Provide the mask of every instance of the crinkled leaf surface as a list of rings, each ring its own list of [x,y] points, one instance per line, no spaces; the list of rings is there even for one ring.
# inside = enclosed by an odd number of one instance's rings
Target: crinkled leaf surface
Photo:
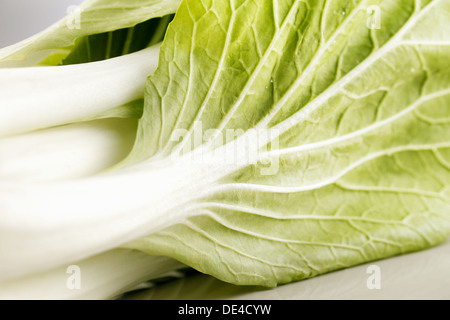
[[[162,17],[174,13],[180,3],[180,0],[87,0],[80,7],[80,8],[46,30],[36,35],[17,44],[4,48],[0,50],[0,67],[20,66],[33,65],[47,59],[47,64],[58,64],[72,51],[77,40],[87,36],[110,32],[121,29],[133,27],[141,23],[154,18]]]
[[[278,170],[272,174],[264,174],[255,159],[228,166],[221,176],[208,186],[208,194],[184,207],[186,219],[177,224],[129,245],[152,254],[171,256],[201,271],[231,283],[270,286],[302,279],[365,262],[426,248],[446,239],[450,231],[450,0],[298,0],[186,0],[182,4],[173,23],[169,28],[161,53],[159,69],[148,81],[145,109],[132,159],[164,159],[176,154],[186,154],[186,144],[211,153],[221,132],[240,129],[243,134],[227,145],[237,145],[254,129],[277,132],[272,138],[255,141],[260,157],[278,164]],[[213,134],[199,142],[194,138],[195,124],[201,123],[203,131],[214,129]],[[376,7],[381,11],[380,28],[370,27]],[[178,129],[188,130],[181,140],[175,135]]]

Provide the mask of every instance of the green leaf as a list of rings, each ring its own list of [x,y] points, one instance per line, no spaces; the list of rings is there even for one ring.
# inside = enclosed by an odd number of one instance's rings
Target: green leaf
[[[131,28],[150,19],[162,17],[175,13],[181,0],[87,0],[75,11],[54,25],[30,38],[16,44],[0,50],[0,67],[9,67],[35,65],[44,60],[50,65],[57,65],[72,51],[78,40],[90,35],[112,32],[120,29]]]
[[[110,32],[92,35],[83,38],[62,62],[65,65],[85,63],[99,61],[120,56],[126,54],[133,53],[161,42],[163,39],[168,25],[173,18],[173,15],[169,15],[162,18],[157,18],[146,21],[130,28],[121,29]]]
[[[204,165],[205,176],[203,184],[192,181],[192,198],[171,213],[177,223],[128,246],[153,254],[170,256],[205,273],[234,284],[272,286],[311,277],[334,270],[429,247],[446,239],[450,232],[450,1],[376,0],[300,1],[186,0],[181,5],[174,21],[169,28],[161,51],[159,68],[148,81],[146,103],[134,152],[128,161],[137,162],[150,157],[154,161],[178,156],[181,162],[199,151],[213,162]],[[381,28],[368,28],[373,8],[380,8]],[[232,164],[220,162],[225,150],[236,150],[238,156]],[[241,133],[221,148],[215,143],[226,136],[228,130]],[[245,158],[243,146],[257,147],[258,153],[255,158]],[[258,160],[264,160],[276,169],[273,174],[266,174]],[[204,132],[214,129],[213,134],[198,137],[196,130],[199,124]],[[264,138],[256,139],[253,130],[257,128]],[[187,133],[179,140],[179,131]]]

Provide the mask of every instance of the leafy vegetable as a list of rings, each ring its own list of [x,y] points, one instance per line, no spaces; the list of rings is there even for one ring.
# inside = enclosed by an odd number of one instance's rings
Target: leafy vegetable
[[[374,267],[373,263],[369,263],[339,271],[304,281],[297,282],[271,289],[261,288],[250,286],[237,286],[222,282],[210,276],[201,274],[188,274],[179,279],[164,283],[157,283],[148,288],[129,292],[120,299],[137,300],[248,300],[368,300],[421,300],[446,299],[450,296],[448,290],[449,282],[447,277],[450,264],[450,257],[448,253],[450,246],[450,241],[426,251],[400,256],[375,262],[381,272],[381,290],[368,290],[366,284],[370,278],[367,272],[369,268]]]
[[[450,33],[436,27],[436,21],[443,21],[450,15],[450,2],[378,1],[383,13],[384,28],[378,30],[366,28],[368,2],[338,1],[264,1],[256,3],[249,1],[186,1],[179,8],[176,23],[168,32],[157,73],[150,78],[147,89],[147,101],[133,157],[147,156],[162,157],[179,151],[182,144],[190,145],[194,121],[200,121],[204,130],[250,129],[273,130],[279,133],[279,145],[257,155],[279,162],[279,171],[273,175],[262,175],[253,162],[228,167],[214,161],[202,196],[201,189],[206,177],[192,181],[193,196],[188,199],[191,205],[184,215],[191,218],[130,245],[150,253],[169,255],[204,272],[233,283],[271,286],[305,278],[340,268],[424,248],[444,240],[449,235],[450,131]],[[262,149],[268,141],[256,141],[247,133],[228,144],[241,153],[239,142],[246,140]],[[188,135],[178,144],[170,136],[179,128],[188,130]]]
[[[0,50],[0,67],[22,66],[33,65],[37,64],[41,61],[53,56],[51,65],[58,64],[73,50],[77,40],[82,39],[87,36],[110,32],[125,28],[130,28],[153,18],[162,17],[175,12],[181,0],[87,0],[80,7],[58,23],[52,26],[46,30],[32,37],[12,46]]]
[[[65,65],[85,63],[90,62],[99,61],[139,51],[146,48],[157,44],[162,41],[168,25],[173,17],[171,15],[161,18],[157,18],[146,21],[130,28],[117,30],[105,33],[91,35],[83,38],[67,57],[61,62]]]
[[[450,2],[445,0],[366,0],[308,1],[184,0],[169,27],[160,50],[158,69],[147,80],[143,113],[132,152],[125,160],[104,173],[85,178],[55,182],[14,183],[0,181],[0,190],[0,281],[11,283],[20,278],[70,264],[116,248],[136,249],[154,256],[166,256],[227,282],[240,285],[276,286],[362,263],[427,248],[445,240],[450,233],[450,25]],[[368,28],[369,10],[375,6],[380,9],[382,28]],[[149,20],[157,15],[142,12]],[[41,116],[46,119],[52,114],[50,110]],[[132,100],[128,96],[116,106]],[[119,20],[116,28],[127,27]],[[103,93],[101,97],[120,100]],[[135,59],[130,55],[118,59]]]
[[[132,148],[136,135],[137,119],[105,119],[86,122],[82,122],[38,131],[26,134],[0,139],[0,179],[3,183],[7,181],[14,182],[47,181],[74,179],[91,176],[104,171],[124,159]]]
[[[67,270],[71,271],[67,266],[57,268],[38,274],[21,278],[20,280],[3,282],[0,291],[0,299],[37,299],[43,300],[80,299],[110,299],[117,298],[125,291],[143,288],[143,284],[149,279],[157,278],[158,279],[170,277],[175,279],[183,275],[180,271],[171,271],[186,268],[181,263],[165,257],[154,257],[134,250],[122,249],[115,249],[79,262],[75,265],[81,270],[82,280],[78,290],[68,290],[67,282],[71,280]]]
[[[135,109],[140,107],[139,100],[143,97],[146,77],[156,69],[159,45],[132,54],[93,63],[68,66],[43,67],[23,68],[16,68],[0,69],[0,84],[2,88],[0,99],[2,103],[0,111],[0,136],[6,136],[73,122],[88,119],[131,114],[136,114]],[[120,109],[127,109],[123,113]]]

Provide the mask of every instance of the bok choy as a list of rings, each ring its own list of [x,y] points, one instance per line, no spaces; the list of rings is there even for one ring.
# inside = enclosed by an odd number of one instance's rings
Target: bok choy
[[[114,117],[120,123],[138,117],[129,152],[105,166],[83,175],[58,175],[58,179],[0,179],[0,282],[0,295],[35,297],[32,283],[51,293],[56,281],[45,282],[38,275],[52,273],[78,263],[81,267],[114,252],[133,252],[138,258],[130,258],[130,271],[143,253],[155,260],[156,270],[120,273],[122,287],[101,289],[94,298],[110,298],[147,279],[187,266],[232,284],[273,287],[363,263],[428,248],[444,241],[450,235],[450,0],[261,0],[105,1],[87,1],[82,7],[79,30],[68,32],[62,22],[23,43],[0,51],[0,119],[0,135],[8,139],[28,131],[26,140],[60,126],[61,133],[86,120]],[[106,45],[99,34],[127,28],[175,13],[160,44],[152,42],[153,34],[162,32],[158,22],[149,34],[148,48],[113,58],[106,54],[102,62],[83,61],[92,48],[84,43]],[[40,278],[26,286],[24,279]],[[74,65],[62,66],[64,59]],[[27,67],[32,62],[40,67]]]

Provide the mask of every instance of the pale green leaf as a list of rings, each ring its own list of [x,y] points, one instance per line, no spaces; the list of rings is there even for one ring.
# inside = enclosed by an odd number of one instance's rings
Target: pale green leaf
[[[146,158],[163,159],[179,154],[189,157],[192,147],[208,155],[216,152],[213,165],[223,168],[210,174],[211,184],[205,187],[191,183],[198,197],[187,202],[183,216],[189,218],[129,246],[154,254],[169,255],[203,272],[232,283],[272,286],[306,278],[341,268],[429,247],[446,239],[450,231],[450,3],[445,0],[423,1],[404,0],[274,1],[188,1],[183,2],[164,42],[159,68],[148,82],[147,99],[133,160]],[[236,163],[225,165],[218,156],[224,149],[240,146],[246,138],[259,149],[258,158],[248,160],[238,156]],[[381,9],[381,29],[367,28],[369,9],[373,4]],[[213,140],[226,136],[227,130],[238,130],[244,133],[222,149]],[[279,166],[274,174],[264,174],[256,160],[270,160],[270,166]],[[200,140],[196,139],[196,123],[200,123],[203,131],[215,129],[215,134]],[[250,129],[276,132],[268,139],[255,140]],[[182,140],[176,135],[179,129],[188,130]],[[236,152],[244,154],[245,150],[239,147]]]

